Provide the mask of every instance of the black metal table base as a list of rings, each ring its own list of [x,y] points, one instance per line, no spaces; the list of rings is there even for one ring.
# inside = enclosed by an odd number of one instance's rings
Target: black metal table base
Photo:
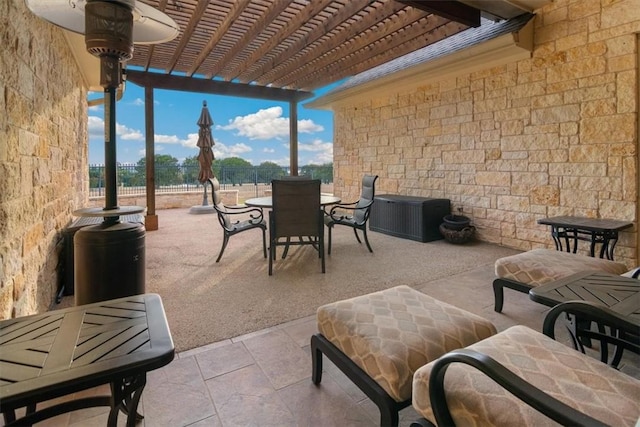
[[[65,413],[92,407],[106,406],[111,408],[109,414],[107,426],[116,427],[119,410],[127,416],[126,427],[133,427],[144,417],[136,411],[146,382],[146,374],[141,374],[134,377],[118,379],[111,383],[111,396],[104,395],[72,400],[38,410],[35,403],[27,406],[25,416],[16,419],[16,408],[6,410],[3,414],[5,427],[28,426]]]

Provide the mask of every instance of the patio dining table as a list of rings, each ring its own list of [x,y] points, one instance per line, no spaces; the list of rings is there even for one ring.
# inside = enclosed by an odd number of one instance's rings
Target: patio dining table
[[[245,205],[253,207],[268,208],[272,208],[273,203],[271,196],[266,196],[264,197],[250,198],[245,201]],[[342,201],[339,197],[331,195],[321,195],[320,206],[326,206],[340,203]]]

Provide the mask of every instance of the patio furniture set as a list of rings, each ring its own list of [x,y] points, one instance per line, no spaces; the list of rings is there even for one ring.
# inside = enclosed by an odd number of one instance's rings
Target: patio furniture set
[[[597,242],[606,247],[600,253],[610,259],[600,259],[559,251],[535,250],[497,260],[494,287],[496,312],[502,311],[504,287],[529,293],[532,300],[552,307],[544,321],[542,333],[523,326],[515,326],[498,333],[489,321],[404,286],[397,287],[321,306],[317,312],[318,334],[311,336],[313,382],[319,386],[322,376],[322,356],[326,356],[356,384],[380,409],[380,426],[398,426],[400,409],[412,405],[421,417],[411,427],[442,425],[542,425],[552,421],[566,425],[635,425],[640,416],[640,380],[618,371],[625,349],[640,355],[640,268],[624,274],[627,267],[612,260],[617,233],[591,230],[591,255]],[[555,341],[556,322],[561,315],[567,318],[569,333],[575,349]],[[588,355],[585,347],[599,348],[600,360]],[[579,232],[564,232],[563,238],[580,239]]]
[[[266,233],[269,229],[269,275],[273,274],[273,262],[276,258],[276,246],[285,246],[282,258],[286,257],[290,245],[313,245],[318,251],[323,274],[325,270],[324,243],[324,225],[329,229],[328,255],[331,251],[332,229],[336,224],[353,228],[358,243],[362,243],[358,234],[358,229],[362,232],[368,251],[373,252],[367,236],[366,229],[375,192],[375,182],[378,176],[364,175],[362,182],[361,196],[357,201],[349,203],[341,203],[341,198],[320,193],[320,181],[302,177],[288,177],[272,181],[272,196],[247,199],[244,206],[227,206],[222,201],[219,182],[215,177],[208,180],[212,189],[213,206],[223,230],[223,243],[216,262],[220,261],[230,237],[247,230],[258,229],[262,230],[264,258],[267,258]],[[265,208],[269,209],[268,227],[263,212]],[[331,205],[330,211],[325,210]]]

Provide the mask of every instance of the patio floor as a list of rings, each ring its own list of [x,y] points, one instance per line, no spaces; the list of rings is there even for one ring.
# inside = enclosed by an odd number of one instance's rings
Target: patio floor
[[[315,316],[306,316],[298,319],[244,335],[180,352],[170,364],[149,374],[139,407],[145,418],[139,425],[147,427],[166,426],[176,427],[185,426],[378,426],[379,412],[376,406],[331,363],[325,358],[323,379],[319,388],[312,384],[309,339],[316,331]],[[480,315],[494,323],[499,331],[520,323],[540,331],[547,308],[533,302],[524,294],[510,290],[505,291],[504,311],[500,314],[493,311],[493,293],[491,283],[494,278],[493,264],[486,264],[446,278],[434,280],[425,279],[425,285],[414,287],[425,293]],[[106,408],[91,408],[62,415],[38,424],[36,426],[105,426],[108,414]],[[407,426],[418,417],[410,406],[402,411],[400,425]],[[630,368],[637,375],[639,365],[635,358]],[[107,387],[90,390],[83,394],[109,391]],[[119,416],[119,425],[124,425],[124,415]]]
[[[319,388],[311,383],[310,336],[316,332],[315,317],[310,316],[266,329],[179,353],[171,364],[148,374],[148,380],[139,408],[146,418],[139,425],[148,427],[167,426],[377,426],[379,421],[378,408],[330,362],[325,358],[325,374]],[[437,297],[458,298],[458,306],[481,314],[491,320],[500,331],[514,324],[524,324],[539,330],[546,308],[531,301],[523,294],[506,290],[505,295],[505,309],[503,314],[492,312],[493,296],[490,284],[493,278],[493,268],[484,266],[466,273],[433,282],[419,290]],[[38,424],[36,426],[105,426],[108,414],[106,408],[92,408],[62,415]],[[401,426],[407,426],[418,417],[410,406],[401,412]],[[109,388],[90,389],[87,393],[107,392]],[[120,414],[119,425],[124,425],[124,417]]]

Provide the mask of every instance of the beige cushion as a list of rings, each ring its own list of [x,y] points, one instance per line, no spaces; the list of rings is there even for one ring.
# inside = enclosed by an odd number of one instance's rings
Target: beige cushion
[[[416,369],[452,350],[464,347],[496,333],[495,327],[488,321],[478,316],[430,297],[407,286],[399,286],[390,289],[322,306],[317,311],[318,331],[350,358],[386,391],[394,399],[399,402],[410,398],[412,377]]]
[[[640,381],[614,369],[596,359],[583,354],[538,332],[524,326],[516,326],[468,347],[490,356],[526,381],[575,409],[612,426],[634,426],[640,415]],[[457,426],[535,426],[556,425],[551,420],[523,403],[475,368],[458,363],[451,364],[445,374],[445,394],[454,421]],[[428,382],[433,362],[415,371],[413,385],[413,406],[420,415],[435,423],[430,403]]]
[[[629,269],[623,264],[615,261],[548,249],[535,249],[523,253],[498,259],[495,264],[495,273],[497,277],[514,281],[533,286],[538,286],[576,273],[593,270],[606,272],[619,275],[624,273]]]

